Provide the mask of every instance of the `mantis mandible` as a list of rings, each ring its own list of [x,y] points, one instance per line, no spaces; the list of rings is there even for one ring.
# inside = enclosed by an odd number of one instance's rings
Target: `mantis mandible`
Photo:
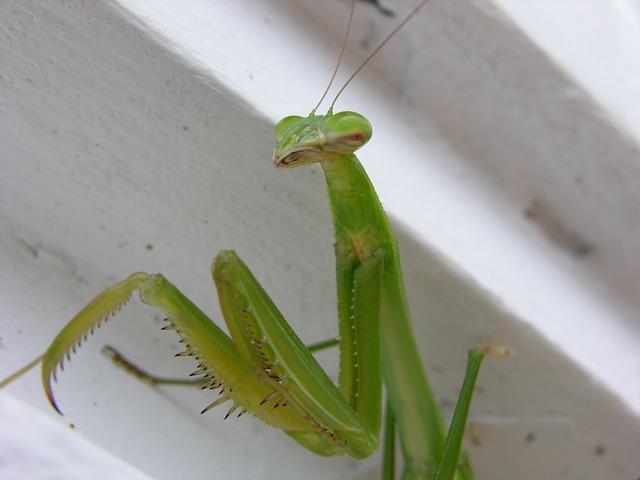
[[[165,328],[175,330],[187,346],[184,355],[192,356],[199,362],[198,373],[207,379],[207,387],[220,390],[220,395],[205,411],[228,401],[233,404],[228,413],[246,411],[281,430],[310,451],[326,456],[345,454],[364,459],[378,448],[382,417],[382,378],[389,396],[385,449],[392,457],[394,446],[393,433],[397,424],[404,457],[404,478],[454,478],[472,478],[471,470],[465,456],[459,454],[462,431],[482,353],[472,350],[469,368],[449,437],[430,389],[413,336],[402,280],[397,243],[371,183],[354,153],[371,138],[372,128],[364,117],[353,112],[333,113],[332,106],[326,114],[284,118],[275,128],[274,165],[289,168],[318,162],[325,173],[334,221],[339,327],[340,365],[339,387],[335,386],[278,311],[256,279],[233,250],[217,255],[212,271],[230,338],[162,276],[136,273],[102,293],[70,321],[43,355],[0,384],[5,385],[41,360],[43,385],[50,402],[58,411],[51,384],[58,367],[101,320],[119,309],[136,289],[142,301],[163,311],[169,323]],[[393,478],[393,461],[385,463],[385,478]]]

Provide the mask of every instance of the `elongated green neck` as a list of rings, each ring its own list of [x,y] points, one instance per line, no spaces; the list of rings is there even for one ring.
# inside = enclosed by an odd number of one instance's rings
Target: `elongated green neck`
[[[395,243],[395,239],[392,234],[385,215],[377,195],[369,178],[361,164],[354,154],[346,154],[330,161],[320,162],[326,177],[327,184],[336,232],[345,231],[356,234],[364,228],[375,225],[383,242],[389,241]]]
[[[435,398],[428,382],[413,333],[403,284],[397,243],[373,186],[358,159],[352,153],[321,163],[326,177],[335,227],[339,298],[349,298],[350,282],[343,285],[340,281],[340,269],[343,264],[358,265],[360,261],[382,249],[385,257],[385,267],[382,284],[380,318],[383,373],[390,401],[399,426],[399,432],[406,460],[405,477],[409,478],[411,472],[433,472],[444,441],[445,429]],[[351,339],[349,331],[340,329],[341,348],[347,349]],[[340,308],[341,321],[348,325],[347,320],[351,314],[350,308]],[[341,360],[341,375],[350,359]]]
[[[354,154],[345,154],[328,161],[320,162],[330,187],[331,191],[335,190],[341,194],[349,194],[371,189],[371,183],[365,171],[357,158]]]

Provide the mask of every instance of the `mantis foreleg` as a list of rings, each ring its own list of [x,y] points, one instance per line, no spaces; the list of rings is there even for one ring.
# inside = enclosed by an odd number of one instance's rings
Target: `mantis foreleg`
[[[138,291],[142,302],[162,310],[168,323],[165,329],[175,330],[187,348],[178,356],[192,356],[199,364],[195,373],[206,379],[208,389],[220,389],[220,397],[203,411],[230,400],[232,405],[229,411],[248,411],[267,423],[283,431],[307,448],[321,455],[349,454],[358,458],[368,455],[377,448],[378,429],[366,426],[358,417],[380,419],[380,414],[363,399],[354,411],[294,332],[248,269],[233,251],[224,251],[217,256],[212,269],[220,300],[221,308],[231,335],[231,339],[174,286],[159,274],[136,273],[101,294],[78,314],[54,340],[42,359],[42,381],[51,404],[60,412],[53,393],[51,380],[56,379],[58,367],[102,321],[112,315],[126,303],[134,291]],[[380,270],[380,263],[374,262],[370,268]],[[363,283],[369,284],[370,276],[365,273]],[[377,388],[365,382],[365,388]],[[367,303],[366,311],[373,313]]]

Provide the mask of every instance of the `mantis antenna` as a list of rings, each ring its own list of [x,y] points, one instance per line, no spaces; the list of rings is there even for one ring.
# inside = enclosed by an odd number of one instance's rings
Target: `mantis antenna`
[[[429,0],[422,0],[404,19],[380,44],[363,62],[348,79],[336,95],[329,109],[329,113],[331,113],[338,98],[349,84],[378,52],[385,46],[408,21],[416,15],[419,11]],[[334,77],[336,73],[344,52],[349,31],[347,31],[342,49]],[[355,6],[355,0],[353,1],[351,15],[353,15],[353,10]],[[314,112],[318,108],[319,104],[313,111]],[[351,17],[349,23],[349,28],[351,24]],[[327,88],[328,92],[331,82]],[[323,99],[327,92],[326,91],[322,98]]]
[[[353,17],[354,13],[356,0],[353,0],[352,2],[350,14],[346,32],[344,37],[342,46],[339,57],[331,78],[321,98],[317,104],[311,112],[311,115],[314,115],[316,111],[322,103],[328,92],[336,76],[340,66],[346,47],[349,35]]]

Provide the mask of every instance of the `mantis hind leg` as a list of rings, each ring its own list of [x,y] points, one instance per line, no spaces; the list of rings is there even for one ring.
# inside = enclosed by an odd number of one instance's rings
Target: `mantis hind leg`
[[[191,378],[187,379],[181,378],[171,378],[159,376],[149,372],[137,365],[126,357],[119,351],[110,345],[105,345],[101,351],[111,359],[116,366],[122,369],[127,373],[152,386],[164,385],[187,386],[196,386],[204,388],[211,382],[208,379],[200,378]]]
[[[109,356],[116,366],[123,369],[124,371],[153,386],[163,385],[204,387],[208,382],[206,379],[198,378],[192,378],[188,379],[180,378],[170,378],[156,375],[147,371],[130,360],[113,346],[106,345],[102,350],[105,355]],[[306,348],[311,352],[319,351],[337,346],[339,342],[337,338],[326,339],[326,340],[307,345]],[[17,372],[18,377],[28,370],[32,368],[42,359],[39,356],[35,361],[23,368],[24,371]],[[0,387],[4,384],[0,384]]]
[[[474,476],[468,458],[467,451],[461,451],[461,445],[475,385],[481,363],[485,355],[480,349],[475,348],[469,350],[466,372],[448,433],[440,457],[433,480],[451,480],[455,477],[464,480],[473,480]],[[389,401],[387,401],[385,421],[382,480],[394,480],[395,476],[396,430],[396,421]],[[429,477],[419,473],[404,471],[403,480],[427,480]]]

